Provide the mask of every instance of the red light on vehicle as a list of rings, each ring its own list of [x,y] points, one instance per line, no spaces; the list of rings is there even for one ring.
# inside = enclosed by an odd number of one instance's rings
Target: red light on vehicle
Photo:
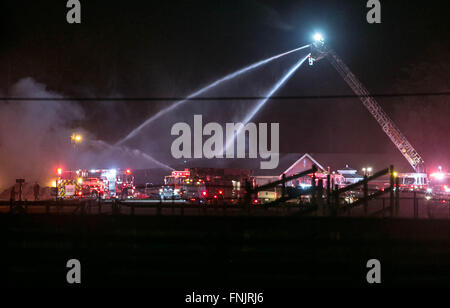
[[[135,188],[137,187],[133,186],[133,190],[137,189]]]
[[[79,195],[77,196],[81,196],[82,194],[82,192],[80,190],[77,194]]]
[[[125,183],[123,183],[123,187],[126,187],[128,185]]]
[[[224,193],[222,192],[224,191],[220,190],[219,189],[218,194],[222,195]]]
[[[258,204],[259,202],[259,200],[258,199],[254,199],[253,202],[253,204]]]
[[[202,196],[207,196],[207,192],[206,191],[202,191]]]
[[[214,195],[213,198],[216,199],[219,197],[216,195]]]
[[[131,170],[130,169],[126,169],[125,173],[126,171],[126,174],[131,174]]]
[[[442,203],[446,203],[446,200],[442,200]]]

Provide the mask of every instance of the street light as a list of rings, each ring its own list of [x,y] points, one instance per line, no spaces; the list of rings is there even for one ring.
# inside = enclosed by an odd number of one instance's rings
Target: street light
[[[78,144],[76,143],[81,143],[83,138],[82,135],[73,133],[71,136],[71,139],[73,143]]]
[[[362,169],[364,176],[370,176],[373,169],[372,167],[363,167]]]

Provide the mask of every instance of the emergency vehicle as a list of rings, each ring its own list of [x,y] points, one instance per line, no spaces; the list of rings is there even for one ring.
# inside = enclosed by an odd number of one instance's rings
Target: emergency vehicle
[[[243,190],[245,181],[250,179],[251,171],[243,169],[219,168],[190,168],[183,171],[174,171],[168,176],[164,177],[164,187],[160,189],[162,199],[168,199],[173,198],[178,199],[182,199],[193,202],[206,202],[211,203],[224,202],[228,202],[232,203],[244,197],[244,192]]]
[[[425,173],[398,173],[399,183],[399,190],[402,191],[425,191],[428,187],[429,183],[427,174]]]
[[[104,199],[117,198],[126,199],[135,197],[136,189],[134,182],[134,177],[130,169],[93,169],[89,170],[85,169],[71,170],[62,170],[62,168],[58,168],[57,171],[58,177],[56,182],[57,184],[57,193],[58,197],[63,199],[82,198],[96,198],[100,197]]]
[[[440,167],[438,171],[430,173],[429,178],[429,184],[427,190],[428,196],[429,194],[430,198],[435,198],[449,201],[450,193],[450,173],[443,172]]]
[[[60,168],[58,168],[57,171],[58,176],[56,181],[57,193],[57,197],[60,199],[74,199],[82,197],[82,189],[81,182],[82,184],[82,179],[77,172],[73,171],[64,171]]]
[[[204,201],[207,196],[206,192],[206,188],[202,179],[196,178],[191,178],[189,169],[182,171],[172,171],[171,175],[165,176],[164,181],[164,186],[160,190],[161,199],[180,199],[192,201]]]
[[[136,188],[134,182],[134,177],[132,173],[131,169],[92,169],[90,170],[85,170],[87,177],[91,178],[95,178],[101,180],[105,183],[105,191],[107,191],[106,198],[116,198],[125,199],[134,198],[136,192]]]

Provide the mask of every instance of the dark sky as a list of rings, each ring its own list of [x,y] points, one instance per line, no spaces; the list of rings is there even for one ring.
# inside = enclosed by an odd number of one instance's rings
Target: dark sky
[[[176,97],[185,96],[220,77],[254,62],[308,43],[316,29],[323,32],[329,45],[337,52],[372,93],[420,92],[441,92],[450,90],[448,1],[382,1],[382,24],[367,24],[366,17],[367,9],[363,0],[329,1],[310,0],[306,1],[110,1],[82,0],[82,25],[66,24],[66,1],[17,1],[1,1],[0,91],[6,93],[20,78],[29,77],[46,85],[47,89],[69,97]],[[254,122],[281,122],[281,152],[358,153],[387,153],[393,155],[393,162],[403,159],[357,99],[316,100],[270,101],[255,117]],[[449,165],[449,97],[380,98],[382,105],[427,161]],[[81,125],[99,139],[114,143],[151,115],[171,102],[121,102],[81,102],[86,113],[84,118],[73,125]],[[210,119],[225,123],[241,117],[253,102],[220,102],[190,103],[162,120],[161,126],[150,128],[129,144],[151,153],[161,152],[160,158],[167,156],[170,145],[170,126],[181,119],[188,121],[197,110],[203,110]],[[352,93],[328,63],[320,62],[314,67],[303,66],[276,95],[336,95]],[[253,74],[241,78],[215,94],[231,96],[263,94],[302,54],[296,53]],[[163,138],[162,146],[154,145]]]

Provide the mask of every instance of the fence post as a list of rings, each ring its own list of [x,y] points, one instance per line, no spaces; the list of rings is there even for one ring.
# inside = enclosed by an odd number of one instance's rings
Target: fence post
[[[316,215],[318,211],[323,211],[324,202],[323,201],[323,180],[321,179],[320,178],[318,182],[317,197],[317,202]]]
[[[413,196],[413,200],[414,214],[414,218],[418,218],[418,205],[417,201],[416,191],[414,191]]]
[[[399,179],[397,176],[395,179],[396,192],[395,190],[395,216],[398,216],[399,214],[399,197],[400,193],[399,186]]]
[[[100,198],[98,201],[98,214],[101,214],[101,210],[102,204]]]
[[[285,180],[286,176],[284,172],[282,175],[282,181],[283,179],[282,186],[281,198],[284,198],[286,194],[286,184]]]
[[[317,203],[316,196],[317,192],[316,181],[316,176],[314,172],[311,181],[311,186],[312,190],[311,197],[311,203],[312,205],[316,205]]]
[[[394,205],[394,189],[397,190],[398,190],[398,186],[397,188],[395,188],[394,181],[394,168],[392,164],[389,168],[390,182],[390,188],[391,186],[390,193],[390,207],[391,217],[393,216],[394,212],[393,213]]]
[[[83,214],[84,216],[85,212],[86,201],[82,201],[80,205],[80,212],[82,216]]]
[[[250,206],[251,202],[251,194],[252,194],[250,182],[249,182],[247,178],[245,181],[245,191],[246,191],[244,200],[245,206]]]
[[[327,185],[326,189],[327,199],[327,203],[328,207],[330,205],[331,189],[331,185],[330,181],[331,179],[331,175],[329,174],[327,174]]]
[[[364,203],[364,215],[367,216],[368,208],[368,179],[367,175],[364,175],[363,185]]]
[[[334,201],[333,216],[337,216],[339,207],[339,197],[338,186],[339,185],[335,184],[334,189],[333,196],[334,194]]]
[[[162,200],[163,199],[161,199],[157,206],[157,214],[158,216],[161,215]]]

